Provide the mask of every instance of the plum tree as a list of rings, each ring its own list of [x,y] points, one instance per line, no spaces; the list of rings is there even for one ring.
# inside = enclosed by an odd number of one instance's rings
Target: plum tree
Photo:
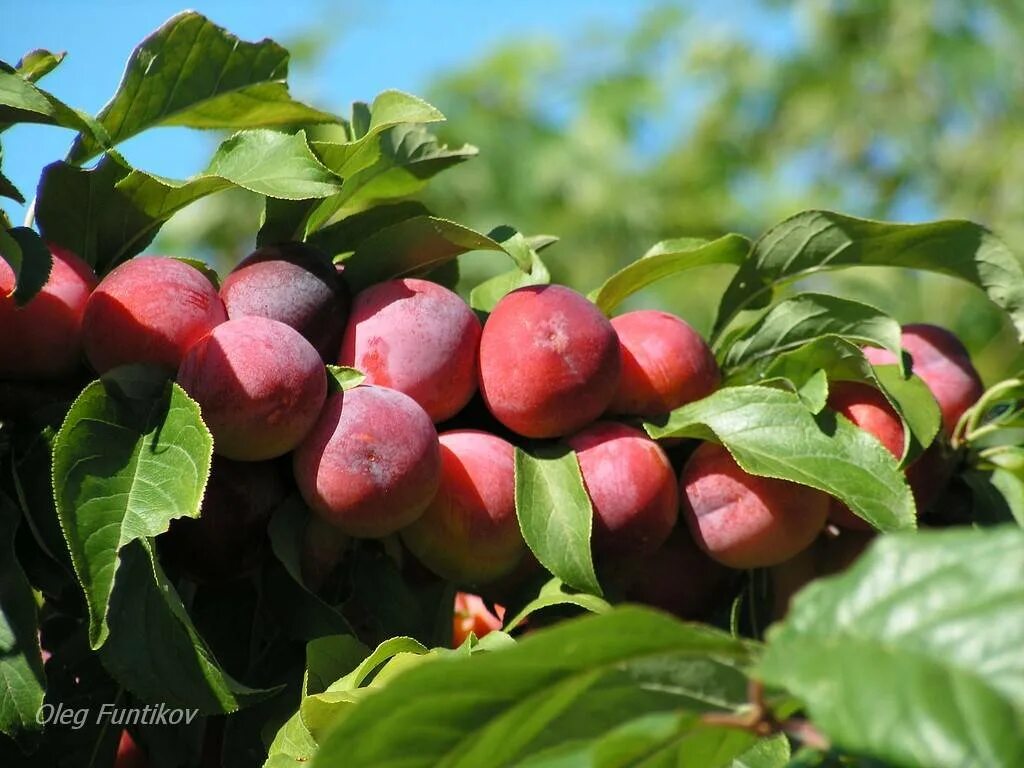
[[[485,324],[480,343],[479,372],[481,391],[489,410],[508,428],[521,435],[538,438],[563,436],[580,429],[600,416],[607,408],[617,388],[621,369],[618,340],[611,324],[592,302],[571,289],[556,285],[519,288],[501,299]]]
[[[93,368],[102,373],[122,364],[143,363],[159,366],[171,372],[176,371],[189,347],[216,326],[228,319],[224,305],[211,281],[196,268],[174,258],[140,257],[123,263],[104,277],[87,301],[83,319],[83,342],[86,355]]]
[[[441,463],[437,433],[428,415],[412,398],[398,391],[374,385],[362,385],[329,397],[316,424],[294,453],[293,468],[299,490],[310,508],[343,533],[356,537],[373,538],[386,536],[414,522],[428,506],[438,489]]]
[[[721,374],[713,354],[703,338],[683,320],[669,313],[651,310],[639,310],[615,317],[610,321],[619,338],[622,372],[620,382],[609,409],[613,413],[626,415],[655,416],[711,394],[721,382]]]
[[[15,274],[6,261],[0,258],[0,327],[4,331],[0,344],[0,378],[44,380],[58,379],[71,373],[80,365],[82,354],[82,318],[88,297],[98,283],[92,268],[73,253],[59,248],[51,247],[53,263],[49,277],[40,291],[22,307],[18,307],[11,293],[15,286]]]
[[[584,485],[593,505],[592,546],[596,556],[609,563],[616,563],[645,556],[655,551],[665,542],[678,518],[679,500],[675,477],[668,459],[663,450],[640,430],[613,422],[597,422],[567,439],[567,444],[577,452]]]
[[[166,534],[159,538],[162,553],[172,565],[198,583],[225,581],[246,576],[261,564],[265,550],[266,529],[273,511],[287,496],[288,488],[276,462],[237,462],[217,456],[214,460],[210,477],[204,494],[200,517],[173,520]]]
[[[726,566],[741,569],[772,566],[787,560],[808,546],[823,528],[829,509],[830,497],[816,489],[783,480],[751,475],[743,471],[724,447],[713,443],[702,443],[684,466],[681,478],[682,509],[694,539],[709,556]]]
[[[943,428],[946,435],[951,435],[959,419],[966,410],[979,399],[983,391],[983,385],[966,349],[958,338],[946,329],[931,324],[908,324],[903,327],[901,345],[911,357],[913,372],[925,381],[937,401],[942,414]],[[864,354],[872,364],[890,364],[898,362],[889,350],[867,347]]]
[[[223,281],[220,291],[229,319],[253,315],[283,322],[301,333],[317,350],[325,360],[333,360],[344,331],[349,309],[349,293],[343,278],[326,254],[304,243],[284,243],[259,248],[241,261]]]
[[[477,584],[489,582],[512,571],[525,550],[515,509],[514,447],[505,440],[482,431],[459,430],[442,433],[439,437],[441,457],[441,478],[438,492],[421,517],[401,532],[402,538],[409,550],[428,568],[442,577],[460,584]]]
[[[699,619],[707,615],[734,573],[712,559],[698,547],[684,525],[677,525],[663,545],[656,551],[644,559],[630,579],[625,595],[628,600],[653,606],[685,619]]]
[[[327,395],[327,380],[322,361],[314,348],[293,327],[254,315],[224,322],[194,344],[185,355],[178,373],[179,384],[201,405],[203,417],[214,437],[215,452],[225,457],[245,461],[270,459],[292,450],[313,426]]]
[[[390,387],[408,395],[421,405],[435,423],[453,416],[466,405],[476,390],[477,351],[481,330],[479,320],[467,304],[455,293],[433,282],[417,279],[399,279],[376,284],[358,293],[353,302],[351,316],[343,338],[339,358],[341,364],[358,368],[366,374],[368,383]]]

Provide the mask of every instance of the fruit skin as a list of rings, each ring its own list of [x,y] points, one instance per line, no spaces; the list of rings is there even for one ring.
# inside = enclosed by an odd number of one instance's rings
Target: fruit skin
[[[83,345],[90,365],[101,374],[119,365],[136,363],[157,365],[171,372],[176,371],[189,347],[227,318],[224,306],[214,286],[202,272],[185,263],[171,258],[155,257],[138,257],[119,265],[100,282],[86,304],[83,322]]]
[[[480,386],[487,406],[497,419],[518,434],[535,438],[563,436],[579,430],[600,416],[607,408],[618,386],[621,369],[618,339],[611,324],[593,303],[571,289],[556,285],[523,287],[510,293],[499,301],[485,324],[481,338],[479,365]]]
[[[466,405],[476,391],[476,367],[481,328],[479,321],[471,309],[457,294],[433,282],[417,279],[397,279],[373,285],[356,295],[339,354],[339,364],[355,367],[366,373],[368,383],[389,387],[412,397],[436,423],[452,417]]]
[[[80,364],[82,355],[82,319],[88,297],[97,285],[96,275],[88,264],[71,252],[52,246],[53,266],[44,287],[20,309],[9,294],[15,288],[15,274],[5,259],[0,259],[0,327],[3,331],[0,341],[0,379],[58,379],[74,372]]]
[[[592,547],[597,557],[610,561],[642,557],[655,551],[665,542],[677,522],[679,502],[676,481],[671,465],[663,450],[640,430],[613,422],[597,422],[567,439],[567,444],[577,452],[583,481],[594,508]]]
[[[957,337],[946,329],[931,324],[909,324],[902,327],[901,344],[913,361],[912,371],[923,379],[935,397],[942,414],[943,429],[947,437],[951,435],[961,415],[980,398],[984,390],[980,377],[973,365],[966,349]],[[864,349],[865,357],[874,365],[898,363],[893,354],[887,350],[869,347]]]
[[[515,509],[514,446],[498,437],[478,430],[459,430],[442,433],[439,437],[441,460],[441,480],[438,492],[421,517],[401,532],[403,542],[419,560],[437,575],[460,584],[476,584],[490,582],[511,572],[517,565],[525,550]]]
[[[288,489],[276,462],[238,462],[215,456],[209,481],[206,488],[199,519],[182,518],[172,521],[168,532],[159,538],[162,553],[167,561],[198,583],[222,582],[247,576],[260,566],[265,552],[266,529],[273,511],[287,497]]]
[[[132,737],[127,729],[121,731],[121,733],[116,754],[114,761],[114,768],[147,768],[150,764],[147,756]]]
[[[213,435],[215,452],[225,457],[242,461],[256,461],[273,458],[292,450],[313,426],[327,395],[327,380],[322,361],[314,348],[294,329],[277,321],[251,316],[228,321],[218,326],[192,346],[185,355],[178,373],[178,382],[201,406],[203,417]]]
[[[325,360],[333,358],[344,332],[349,310],[350,298],[347,286],[328,256],[317,249],[302,243],[285,243],[260,247],[241,261],[223,281],[220,294],[230,319],[254,315],[279,321],[295,329],[309,341]]]
[[[829,407],[878,439],[889,452],[898,460],[902,457],[904,444],[904,430],[902,422],[893,407],[878,389],[859,382],[837,382],[832,385],[828,400]],[[940,437],[904,470],[918,509],[922,511],[931,505],[948,482],[952,466],[944,455]],[[870,524],[855,514],[842,502],[832,498],[829,515],[830,521],[849,530],[867,531],[874,530]]]
[[[459,648],[472,631],[479,640],[493,631],[501,630],[505,614],[505,607],[495,604],[495,613],[492,613],[482,598],[474,594],[459,592],[455,596],[453,623],[453,631],[452,648]]]
[[[643,560],[631,578],[625,594],[627,600],[652,606],[684,619],[696,620],[706,617],[735,573],[714,561],[697,546],[685,526],[675,526],[668,539],[658,550]]]
[[[817,538],[813,544],[790,559],[770,569],[773,603],[772,620],[780,620],[786,615],[794,595],[816,578],[835,574],[845,570],[853,564],[877,535],[874,531],[843,530],[836,537],[826,534]]]
[[[394,390],[372,385],[362,385],[329,397],[316,424],[293,454],[293,469],[300,492],[310,508],[343,533],[354,537],[375,538],[386,536],[412,523],[423,513],[439,487],[441,463],[437,432],[425,411],[410,397]]]
[[[610,321],[619,338],[622,373],[619,385],[610,405],[609,412],[623,415],[656,416],[711,394],[721,384],[721,374],[713,354],[703,338],[683,320],[668,313],[651,310],[639,310],[615,317]]]
[[[750,475],[743,471],[724,447],[713,443],[703,443],[692,455],[683,470],[681,480],[682,509],[694,540],[709,556],[726,566],[741,569],[772,566],[789,559],[811,544],[823,527],[828,513],[830,497],[816,489],[783,480]]]

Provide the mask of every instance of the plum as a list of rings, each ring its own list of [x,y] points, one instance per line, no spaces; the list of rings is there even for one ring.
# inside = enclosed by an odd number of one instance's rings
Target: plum
[[[490,582],[513,571],[525,549],[515,509],[514,447],[505,440],[482,431],[459,430],[442,433],[439,437],[441,457],[441,480],[438,492],[422,516],[401,532],[404,543],[419,560],[437,575],[460,584],[477,584]]]
[[[59,379],[74,372],[80,364],[82,356],[82,318],[89,295],[97,286],[97,279],[90,266],[72,252],[51,246],[53,264],[49,277],[40,291],[23,306],[18,307],[10,294],[15,286],[15,274],[6,261],[0,258],[0,327],[4,331],[0,344],[0,378],[46,380]]]
[[[946,329],[931,324],[910,324],[903,326],[901,345],[911,357],[913,372],[926,383],[937,401],[942,415],[943,429],[947,437],[951,435],[963,413],[980,398],[983,392],[983,385],[966,349],[957,337]],[[869,347],[864,350],[867,360],[876,365],[897,363],[895,356],[887,350]]]
[[[414,522],[432,501],[440,482],[441,460],[437,433],[428,415],[412,398],[398,391],[374,385],[362,385],[329,397],[316,424],[292,456],[294,474],[303,497],[312,510],[345,534],[361,538],[383,538]]]
[[[93,368],[101,374],[115,367],[126,364],[151,364],[172,372],[177,370],[188,348],[228,317],[223,304],[211,281],[196,268],[174,258],[138,257],[119,265],[102,280],[87,301],[83,319],[83,342],[86,355]]]
[[[654,552],[665,542],[678,518],[679,500],[675,477],[668,459],[663,450],[640,430],[613,422],[597,422],[567,439],[567,444],[577,452],[584,484],[593,505],[592,547],[596,557],[610,563],[643,557]]]
[[[621,369],[619,343],[614,328],[593,303],[571,289],[556,285],[523,287],[508,294],[499,301],[485,324],[480,342],[479,373],[481,391],[488,408],[501,423],[518,434],[535,438],[558,437],[577,431],[598,418],[607,408],[618,386]]]
[[[309,342],[290,326],[263,317],[250,316],[223,322],[190,347],[179,367],[178,382],[200,404],[204,420],[213,434],[215,451],[226,458],[247,461],[270,459],[292,450],[313,426],[327,395],[327,377],[321,358]]]
[[[467,304],[457,294],[433,282],[417,279],[399,279],[376,284],[358,293],[353,302],[351,317],[345,332],[339,356],[339,364],[358,368],[367,375],[367,382],[395,389],[413,398],[436,423],[454,416],[469,402],[476,390],[477,350],[481,332],[479,320]]]
[[[742,470],[725,447],[714,443],[702,443],[684,466],[681,478],[682,509],[694,540],[712,559],[732,568],[743,569],[772,566],[789,559],[811,544],[824,526],[829,509],[830,497],[816,489],[779,479],[751,475]]]
[[[683,320],[669,313],[651,310],[639,310],[615,317],[610,321],[619,338],[622,372],[620,382],[609,408],[610,413],[626,415],[656,416],[711,394],[721,383],[721,374],[713,354],[703,338]]]
[[[223,281],[220,293],[230,320],[245,316],[259,316],[283,322],[301,333],[317,350],[325,360],[333,360],[344,331],[349,309],[349,295],[344,280],[327,255],[313,247],[302,243],[285,243],[261,247],[242,260]]]

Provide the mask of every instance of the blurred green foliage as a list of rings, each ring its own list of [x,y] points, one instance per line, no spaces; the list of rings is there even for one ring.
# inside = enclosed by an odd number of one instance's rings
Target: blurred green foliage
[[[692,4],[668,6],[639,17],[629,29],[583,24],[571,39],[526,39],[514,35],[482,59],[438,79],[423,95],[449,116],[441,137],[452,143],[473,142],[481,156],[434,181],[425,199],[438,213],[484,230],[506,222],[529,234],[550,233],[563,238],[548,257],[555,278],[586,291],[659,240],[679,236],[713,236],[732,231],[754,236],[790,213],[816,206],[889,221],[965,217],[990,226],[1018,250],[1024,247],[1024,63],[1018,50],[1024,35],[1024,4],[1010,0],[797,0],[761,0],[744,13],[720,13]],[[944,278],[893,274],[892,270],[857,270],[815,281],[817,290],[835,290],[874,303],[904,321],[930,321],[952,326],[967,343],[988,381],[1024,366],[1024,358],[1004,319],[973,291]],[[706,330],[726,275],[711,269],[642,294],[634,305],[665,306]],[[220,215],[202,237],[219,252],[238,257],[238,217]],[[468,287],[506,265],[475,254],[463,260],[463,283]],[[171,242],[205,230],[200,220],[187,229],[187,214],[164,235]]]

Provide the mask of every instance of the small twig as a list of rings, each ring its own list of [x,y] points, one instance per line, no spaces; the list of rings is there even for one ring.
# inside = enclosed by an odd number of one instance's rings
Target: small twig
[[[748,697],[751,707],[744,712],[730,713],[712,712],[703,715],[700,721],[708,725],[743,730],[759,737],[768,737],[778,733],[784,733],[819,751],[826,751],[831,747],[828,739],[808,720],[801,718],[788,718],[782,722],[778,720],[766,702],[764,686],[760,681],[752,680],[748,682]]]

